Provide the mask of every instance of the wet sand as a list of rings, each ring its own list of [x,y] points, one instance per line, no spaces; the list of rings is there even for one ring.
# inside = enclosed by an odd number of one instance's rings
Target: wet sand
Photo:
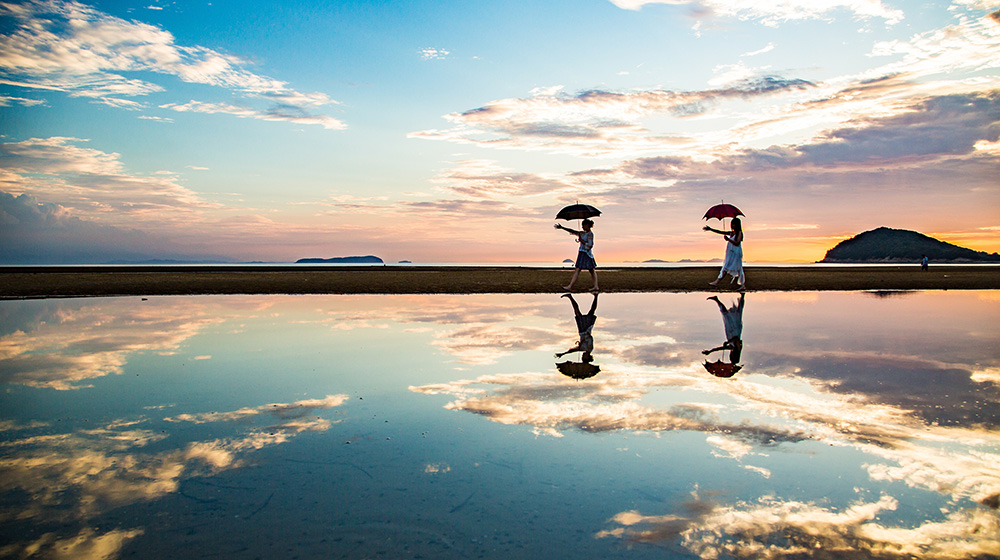
[[[561,293],[573,270],[559,267],[365,266],[241,266],[224,267],[182,266],[0,267],[0,299],[30,298],[226,294],[398,294]],[[845,266],[747,267],[747,291],[892,291],[903,290],[1000,289],[1000,265],[936,266],[925,272],[917,265]],[[726,277],[717,289],[707,284],[719,274],[717,266],[663,267],[611,267],[598,270],[601,292],[723,292],[737,290]],[[587,291],[591,285],[589,274],[583,272],[573,291]]]

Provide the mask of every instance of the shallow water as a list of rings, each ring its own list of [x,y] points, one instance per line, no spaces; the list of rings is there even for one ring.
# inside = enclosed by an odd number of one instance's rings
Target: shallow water
[[[571,350],[580,339],[570,300],[551,295],[423,296],[222,296],[0,301],[0,557],[149,558],[510,558],[715,558],[858,553],[946,558],[1000,555],[1000,469],[1000,291],[900,293],[760,293],[719,295],[719,304],[702,294],[603,294],[596,305],[592,365]],[[582,315],[594,304],[591,295],[576,296]]]

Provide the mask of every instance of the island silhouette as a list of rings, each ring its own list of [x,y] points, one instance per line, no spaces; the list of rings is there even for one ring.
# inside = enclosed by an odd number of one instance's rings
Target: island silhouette
[[[880,227],[876,229],[864,232],[841,242],[827,252],[821,263],[919,263],[925,255],[931,262],[944,263],[959,263],[1000,262],[1000,254],[973,250],[942,241],[914,231]]]

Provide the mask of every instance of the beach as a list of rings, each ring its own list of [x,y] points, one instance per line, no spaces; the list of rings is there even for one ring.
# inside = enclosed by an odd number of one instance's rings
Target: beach
[[[416,294],[561,293],[573,270],[565,267],[467,266],[356,266],[239,265],[235,266],[138,266],[6,267],[0,270],[0,299],[77,297],[237,294]],[[1000,265],[940,265],[923,272],[917,264],[873,266],[747,266],[747,291],[896,291],[919,290],[979,290],[1000,289]],[[718,266],[662,267],[619,267],[598,269],[601,292],[735,292],[737,286],[725,278],[718,289],[707,284],[718,276]],[[585,292],[591,285],[589,275],[583,274],[574,289]]]

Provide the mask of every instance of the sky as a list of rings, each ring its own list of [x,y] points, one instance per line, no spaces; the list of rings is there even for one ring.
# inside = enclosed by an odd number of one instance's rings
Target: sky
[[[157,259],[290,262],[300,258],[375,255],[388,262],[561,262],[577,253],[573,237],[552,228],[557,210],[576,201],[600,207],[594,251],[598,263],[721,258],[725,241],[703,229],[706,209],[725,200],[743,211],[747,262],[813,262],[843,239],[881,226],[913,230],[977,250],[1000,252],[1000,0],[790,0],[302,1],[214,0],[210,1],[0,1],[0,264],[93,263]]]

